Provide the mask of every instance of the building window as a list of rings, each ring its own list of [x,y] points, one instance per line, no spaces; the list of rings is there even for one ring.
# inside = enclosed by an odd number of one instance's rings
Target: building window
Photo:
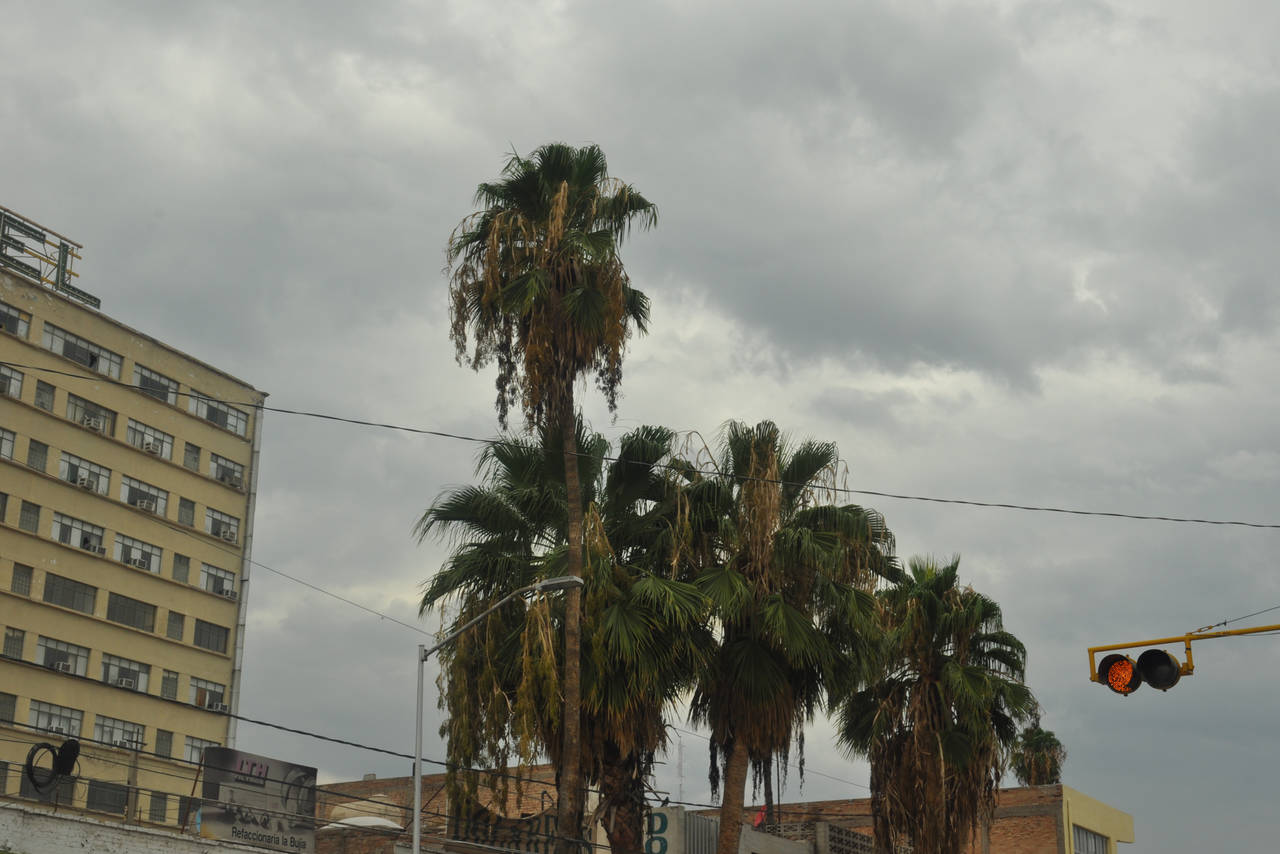
[[[176,671],[164,670],[162,674],[161,695],[164,699],[176,700],[178,695],[178,683],[179,675]]]
[[[43,793],[38,792],[31,784],[28,776],[24,773],[20,775],[20,796],[26,798],[52,804],[70,804],[74,797],[76,779],[72,777],[63,778],[50,790]]]
[[[27,465],[32,468],[42,472],[46,471],[47,467],[48,449],[47,445],[34,439],[30,439],[28,448]]]
[[[162,550],[158,547],[117,533],[114,548],[114,556],[116,560],[134,567],[159,574],[162,564]]]
[[[185,625],[185,615],[171,610],[168,612],[167,621],[166,636],[171,639],[179,641],[183,640]]]
[[[5,493],[0,493],[0,524],[4,524],[7,514],[7,507],[8,495]]]
[[[177,404],[178,383],[170,378],[135,363],[134,376],[135,385],[143,392],[159,400],[172,404]]]
[[[206,507],[206,532],[207,532],[228,542],[238,542],[239,519]]]
[[[113,783],[96,780],[90,780],[88,784],[86,803],[86,809],[96,811],[124,815],[128,797],[128,785],[119,783]]]
[[[156,606],[114,593],[110,593],[108,602],[107,619],[126,625],[149,632],[154,631]]]
[[[102,681],[108,684],[148,694],[149,684],[150,665],[104,653],[102,657]]]
[[[203,761],[203,750],[206,748],[212,748],[221,746],[218,742],[205,740],[188,736],[185,739],[186,744],[185,757],[186,761],[199,764]]]
[[[201,394],[193,390],[189,398],[189,411],[197,416],[226,429],[242,437],[246,436],[248,417],[247,413]]]
[[[199,471],[200,463],[201,448],[189,442],[185,443],[183,465],[187,468],[193,471]]]
[[[235,585],[235,577],[232,572],[207,564],[202,564],[200,586],[205,590],[234,599]]]
[[[13,335],[23,338],[28,336],[29,329],[30,315],[4,302],[0,302],[0,328]]]
[[[244,466],[238,463],[211,452],[210,457],[209,475],[220,482],[238,489],[243,488],[244,476]]]
[[[39,635],[37,645],[37,663],[49,668],[80,676],[86,676],[89,652],[88,648]]]
[[[167,491],[127,476],[121,476],[120,500],[134,507],[162,516],[166,515],[168,495]]]
[[[194,705],[204,708],[212,704],[225,703],[226,690],[225,685],[191,676],[190,681],[190,702]]]
[[[20,660],[23,658],[25,641],[25,631],[12,627],[6,627],[4,636],[3,649],[2,653],[4,657]]]
[[[100,373],[116,379],[120,379],[121,373],[122,359],[120,355],[50,324],[46,322],[44,326],[43,343],[46,348]]]
[[[15,434],[11,431],[0,428],[0,458],[13,460],[15,438]]]
[[[108,493],[111,474],[110,469],[83,459],[63,451],[59,464],[59,478],[93,492],[104,495]]]
[[[46,572],[43,600],[48,603],[76,610],[88,614],[94,614],[97,588],[80,582],[51,573]]]
[[[166,758],[172,756],[172,748],[173,732],[157,728],[156,733],[155,754]]]
[[[0,365],[0,396],[8,396],[16,399],[21,397],[24,376],[21,372],[6,365]]]
[[[0,722],[11,723],[15,721],[16,715],[16,705],[17,699],[16,695],[0,692]]]
[[[54,399],[55,387],[48,383],[38,380],[34,400],[34,405],[48,411],[53,411],[55,403]]]
[[[196,618],[193,639],[193,644],[202,648],[221,653],[226,653],[229,629],[219,626]]]
[[[95,717],[95,726],[94,737],[97,741],[110,745],[135,749],[141,749],[144,745],[144,726],[140,724],[104,716],[100,714]]]
[[[178,514],[178,523],[194,527],[195,511],[195,505],[192,500],[184,498],[180,498]]]
[[[29,596],[30,592],[33,572],[33,567],[15,563],[12,572],[11,587],[11,591],[16,594],[25,596]]]
[[[106,550],[103,544],[104,530],[99,527],[78,519],[55,512],[51,533],[52,537],[59,542],[77,547],[96,554],[105,555]]]
[[[128,419],[126,433],[126,442],[146,452],[167,460],[172,459],[172,455],[174,440],[173,436],[132,419]]]
[[[40,730],[76,737],[80,735],[83,713],[79,710],[34,700],[30,701],[29,725]]]
[[[190,560],[188,556],[175,553],[173,561],[173,579],[178,582],[187,583],[189,578],[189,566]]]
[[[1073,841],[1076,854],[1108,854],[1108,838],[1078,825],[1073,825]]]
[[[167,801],[167,795],[161,792],[153,791],[150,795],[148,819],[151,823],[162,824],[166,822],[168,806]]]
[[[117,414],[113,411],[73,394],[67,393],[67,417],[76,423],[91,430],[113,437]]]
[[[38,533],[41,510],[40,506],[24,500],[22,503],[19,518],[19,528],[32,533]]]

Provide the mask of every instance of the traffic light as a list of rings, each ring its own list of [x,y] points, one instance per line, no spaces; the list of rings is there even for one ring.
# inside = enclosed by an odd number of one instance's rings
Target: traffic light
[[[1174,656],[1162,649],[1148,649],[1140,654],[1136,660],[1126,655],[1115,653],[1105,656],[1098,667],[1097,681],[1106,685],[1113,691],[1125,696],[1133,693],[1145,682],[1160,690],[1165,691],[1177,684],[1182,674],[1182,667]]]

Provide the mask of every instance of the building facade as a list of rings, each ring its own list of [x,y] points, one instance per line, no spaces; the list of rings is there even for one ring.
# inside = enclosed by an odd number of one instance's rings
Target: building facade
[[[1060,783],[1040,786],[1007,788],[997,791],[997,804],[991,825],[982,826],[966,850],[971,854],[1118,854],[1117,844],[1134,842],[1133,816]],[[869,798],[782,804],[775,807],[778,824],[764,828],[769,832],[795,839],[810,841],[817,854],[871,854],[872,815]],[[750,821],[759,809],[759,805],[744,811],[744,821]]]
[[[203,747],[233,746],[243,647],[263,394],[246,383],[104,315],[66,289],[0,266],[0,627],[4,634],[0,660],[0,797],[42,799],[158,824],[181,825]],[[53,793],[39,796],[20,772],[32,743],[81,740],[78,774]]]

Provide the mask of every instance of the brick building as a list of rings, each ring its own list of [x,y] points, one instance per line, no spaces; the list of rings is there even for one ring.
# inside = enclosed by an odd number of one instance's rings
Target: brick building
[[[981,828],[969,854],[1117,854],[1117,843],[1135,841],[1132,816],[1064,785],[1010,788],[999,790],[994,820],[990,826]],[[871,804],[869,799],[819,801],[776,806],[779,823],[767,829],[785,837],[813,841],[820,854],[828,854],[837,848],[855,850],[861,845],[823,845],[824,835],[831,836],[826,826],[871,836],[872,830]],[[749,824],[761,807],[753,806],[743,814]]]

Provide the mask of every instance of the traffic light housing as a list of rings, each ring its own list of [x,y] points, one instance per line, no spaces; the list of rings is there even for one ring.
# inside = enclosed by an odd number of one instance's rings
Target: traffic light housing
[[[1126,696],[1133,693],[1145,682],[1162,691],[1166,691],[1177,684],[1183,672],[1182,666],[1173,655],[1162,649],[1148,649],[1139,655],[1136,661],[1127,655],[1113,653],[1104,657],[1098,666],[1096,681],[1106,685],[1113,692]]]

